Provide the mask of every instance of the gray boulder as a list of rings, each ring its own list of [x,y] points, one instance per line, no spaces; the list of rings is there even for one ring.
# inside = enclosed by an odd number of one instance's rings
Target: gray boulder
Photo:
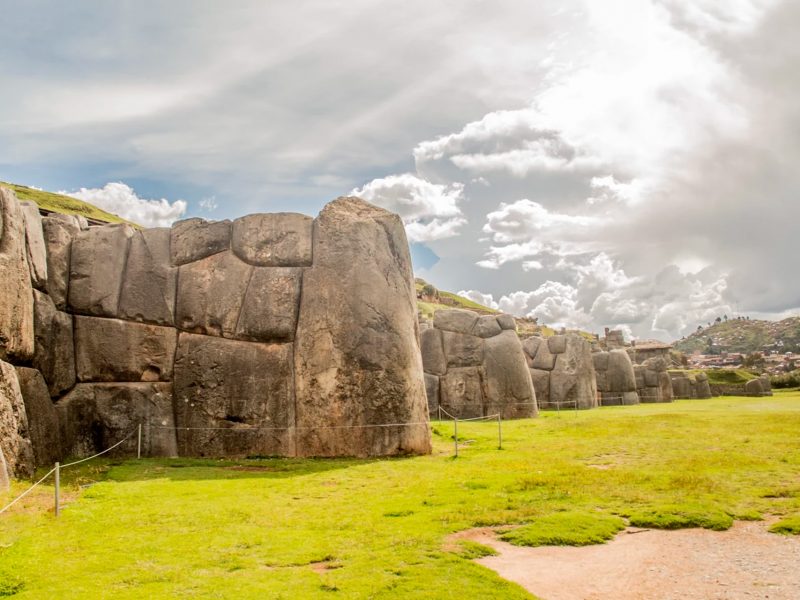
[[[763,395],[768,396],[773,396],[772,390],[771,381],[769,376],[764,374],[759,377],[759,381],[761,381],[763,393]]]
[[[48,275],[46,290],[59,310],[64,310],[67,306],[71,250],[71,242],[80,230],[76,223],[58,218],[56,213],[41,220],[46,248],[47,270]]]
[[[764,395],[763,385],[760,379],[753,379],[746,382],[744,387],[746,395],[755,396],[760,396]]]
[[[512,315],[506,314],[499,314],[496,318],[498,323],[503,330],[509,330],[516,331],[517,328],[515,320]]]
[[[326,206],[314,222],[314,265],[305,270],[300,314],[295,343],[295,371],[297,396],[298,452],[307,455],[333,456],[340,455],[368,456],[431,452],[430,433],[427,424],[427,403],[419,344],[415,287],[407,240],[401,219],[396,215],[356,198],[339,198]]]
[[[426,395],[428,402],[428,408],[430,419],[437,415],[440,400],[439,399],[439,393],[440,385],[439,376],[426,373],[424,375],[426,391]]]
[[[0,283],[0,359],[25,361],[32,357],[34,350],[33,309],[33,293],[27,257],[25,230],[22,211],[14,193],[5,187],[0,186]],[[6,453],[6,459],[10,464],[12,460]]]
[[[556,355],[551,351],[550,346],[547,340],[542,340],[538,345],[535,356],[534,355],[530,363],[531,368],[542,370],[553,370],[556,365]],[[538,339],[536,338],[528,338],[531,339]]]
[[[707,399],[712,397],[711,390],[707,375],[704,373],[699,373],[695,375],[695,379],[696,383],[695,390],[696,397],[702,399]]]
[[[171,381],[178,333],[174,328],[111,319],[76,316],[74,330],[77,379],[82,382],[112,382]]]
[[[452,332],[453,331],[441,331],[442,334],[443,346],[448,368],[455,367],[477,366],[482,364],[484,359],[484,351],[485,341],[481,338],[472,335]]]
[[[608,352],[607,382],[610,392],[634,392],[636,389],[636,381],[632,363],[628,354],[624,349],[615,349]]]
[[[230,249],[231,239],[231,221],[208,221],[198,218],[191,218],[176,222],[172,226],[171,230],[170,253],[172,264],[177,266],[188,264]]]
[[[564,351],[557,354],[555,366],[550,377],[550,392],[549,405],[564,408],[574,407],[577,403],[577,408],[584,409],[597,407],[597,392],[595,376],[590,344],[578,334],[567,334],[562,336],[552,336],[548,341],[549,350],[553,352],[563,347]],[[553,338],[564,338],[553,344],[549,343]]]
[[[235,338],[239,318],[253,268],[237,258],[230,252],[222,252],[180,267],[176,313],[176,325],[181,329],[190,332],[222,337]]]
[[[498,322],[497,318],[491,315],[484,315],[479,317],[472,330],[472,335],[482,338],[490,338],[499,335],[502,330]]]
[[[471,334],[476,323],[479,317],[475,312],[463,309],[446,309],[444,310],[437,310],[434,314],[434,327],[440,330],[466,334]]]
[[[181,333],[176,356],[174,385],[176,421],[179,428],[178,433],[178,448],[181,456],[293,456],[296,452],[294,435],[295,405],[292,372],[292,344],[260,344]]]
[[[504,419],[529,417],[534,417],[538,412],[535,393],[531,377],[520,341],[515,331],[503,330],[501,334],[485,339],[484,373],[485,377],[485,398],[484,415],[500,413]]]
[[[267,342],[289,342],[294,340],[299,308],[302,277],[302,268],[270,268],[254,267],[252,272],[236,326],[235,335],[236,339]]]
[[[561,354],[567,351],[567,335],[555,335],[547,339],[547,343],[549,351],[553,354]]]
[[[441,331],[433,327],[420,332],[420,337],[421,349],[424,371],[436,375],[443,375],[447,369],[447,363],[444,352]]]
[[[123,224],[89,228],[79,232],[72,242],[70,262],[69,305],[75,313],[111,317],[117,317],[119,313],[119,302],[130,240],[134,234],[134,229],[130,225]]]
[[[24,478],[33,476],[35,462],[34,455],[29,435],[27,418],[25,407],[16,372],[13,366],[4,361],[0,360],[0,452],[5,460],[8,477]]]
[[[243,261],[254,266],[275,267],[295,267],[310,266],[312,262],[312,234],[313,218],[297,213],[271,213],[269,214],[253,214],[234,220],[232,228],[232,250]]]
[[[37,205],[32,202],[20,202],[24,222],[27,254],[32,282],[37,289],[45,290],[47,282],[47,266],[46,247],[44,239],[41,216]]]
[[[448,369],[447,374],[440,378],[440,403],[443,409],[451,415],[461,418],[471,418],[485,416],[484,407],[483,382],[483,367],[457,367]]]
[[[682,399],[690,399],[695,397],[696,383],[691,380],[687,373],[683,372],[673,373],[669,373],[672,381],[673,394],[675,398]]]
[[[136,456],[138,440],[138,426],[142,424],[142,456],[177,456],[175,426],[173,411],[172,385],[168,383],[85,383],[78,385],[66,396],[55,405],[59,418],[63,455],[79,458],[88,456],[107,449],[127,437],[123,443],[111,452],[112,456]]]
[[[58,415],[49,394],[48,388],[42,375],[38,370],[24,367],[16,367],[17,375],[21,393],[23,398],[28,424],[28,429],[36,466],[40,467],[50,465],[62,459],[61,452],[61,445]]]
[[[534,369],[530,369],[531,377],[537,401],[537,406],[541,408],[545,408],[549,407],[550,389],[550,371]]]
[[[34,290],[34,317],[35,351],[32,363],[35,368],[42,373],[47,384],[51,397],[57,397],[72,388],[76,382],[73,328],[73,318],[70,314],[57,310],[49,295]]]
[[[164,325],[174,325],[174,315],[178,269],[172,266],[170,260],[170,244],[171,230],[167,228],[155,228],[136,231],[131,240],[119,304],[119,316],[127,320],[140,321]]]

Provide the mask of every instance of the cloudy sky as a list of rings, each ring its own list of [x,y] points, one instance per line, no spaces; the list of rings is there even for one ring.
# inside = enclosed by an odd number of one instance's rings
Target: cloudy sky
[[[418,276],[515,314],[535,316],[543,323],[601,331],[603,326],[620,327],[640,338],[675,339],[722,314],[779,317],[800,309],[799,245],[800,217],[800,3],[792,0],[615,0],[387,2],[376,0],[266,2],[49,2],[0,0],[0,180],[67,192],[148,225],[164,225],[183,217],[230,218],[253,212],[288,210],[316,214],[326,201],[351,191],[404,216]]]

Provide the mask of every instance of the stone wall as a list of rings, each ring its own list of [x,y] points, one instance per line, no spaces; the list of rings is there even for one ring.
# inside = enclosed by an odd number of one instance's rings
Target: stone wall
[[[547,338],[533,337],[525,339],[522,344],[536,392],[539,408],[546,409],[578,408],[583,409],[598,407],[597,387],[590,342],[578,334],[568,333]]]
[[[596,352],[592,356],[598,391],[602,405],[606,406],[613,405],[630,405],[639,404],[640,400],[636,388],[636,380],[633,366],[629,354],[623,349],[615,349],[608,352]]]
[[[647,359],[643,364],[634,365],[634,371],[640,402],[645,403],[650,403],[671,402],[673,398],[672,382],[667,369],[667,361],[660,357]]]
[[[423,370],[419,350],[413,277],[405,232],[399,217],[356,198],[340,198],[328,204],[316,219],[294,213],[258,214],[231,221],[184,220],[168,228],[138,230],[126,224],[90,228],[74,216],[56,215],[41,218],[35,206],[18,202],[12,191],[0,187],[0,354],[0,422],[3,460],[17,476],[64,455],[83,456],[105,448],[142,422],[145,426],[145,452],[151,455],[220,456],[272,455],[291,456],[367,456],[430,452]]]
[[[534,417],[538,413],[536,396],[513,318],[509,315],[482,315],[463,309],[437,310],[432,324],[427,324],[420,335],[426,386],[430,413],[435,414],[440,406],[449,413],[461,418],[469,418],[499,414],[506,418]]]
[[[670,371],[670,375],[673,391],[673,397],[676,399],[706,399],[712,396],[711,388],[708,382],[708,376],[704,373],[699,373],[692,375],[682,371]]]

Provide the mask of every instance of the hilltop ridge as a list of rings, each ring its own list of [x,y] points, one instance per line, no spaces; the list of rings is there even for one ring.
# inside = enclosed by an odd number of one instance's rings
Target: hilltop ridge
[[[709,326],[699,327],[697,331],[673,344],[676,349],[688,354],[699,352],[704,354],[737,353],[748,353],[769,351],[778,352],[800,352],[800,315],[778,321],[754,320],[743,318],[723,319]]]

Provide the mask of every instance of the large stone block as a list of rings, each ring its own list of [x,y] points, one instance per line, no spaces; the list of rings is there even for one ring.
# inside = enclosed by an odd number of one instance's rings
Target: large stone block
[[[477,321],[473,327],[472,334],[481,338],[490,338],[499,335],[502,330],[496,317],[491,315],[484,315],[479,317]]]
[[[560,354],[566,352],[567,348],[567,335],[555,335],[547,339],[549,351],[553,354]]]
[[[33,291],[27,257],[25,228],[21,209],[14,192],[0,185],[0,283],[0,360],[29,360],[34,353]],[[6,453],[6,461],[12,461]]]
[[[472,311],[461,309],[447,309],[443,310],[437,310],[434,314],[434,327],[440,330],[466,334],[471,334],[475,325],[479,319],[478,314]]]
[[[762,383],[760,379],[753,379],[745,383],[745,394],[753,396],[763,396],[764,392]]]
[[[71,251],[72,240],[80,230],[77,223],[58,218],[57,213],[42,219],[43,232],[46,247],[47,267],[48,277],[46,290],[59,310],[64,310],[67,306]]]
[[[284,342],[293,341],[297,324],[303,271],[301,268],[272,268],[254,267],[252,272],[234,334],[237,339],[268,342]]]
[[[179,328],[190,332],[229,338],[235,337],[240,314],[253,268],[238,259],[230,252],[222,252],[201,260],[180,267],[176,311],[176,324]]]
[[[477,366],[482,365],[484,358],[484,352],[485,340],[476,336],[445,330],[441,332],[444,351],[448,368],[456,367]]]
[[[37,205],[32,202],[20,202],[24,222],[27,254],[32,283],[37,289],[45,290],[47,282],[47,264],[46,247],[44,239],[41,216]]]
[[[121,318],[165,325],[174,325],[174,317],[178,269],[172,266],[170,260],[170,240],[171,230],[167,228],[155,228],[138,231],[132,236],[119,305],[119,314]]]
[[[553,353],[550,348],[550,344],[545,340],[541,340],[538,344],[535,355],[529,363],[532,368],[543,370],[554,370],[556,363],[556,354]],[[539,338],[529,338],[531,341]],[[532,346],[534,342],[527,342]]]
[[[314,222],[314,264],[305,271],[295,350],[297,397],[298,451],[307,455],[343,455],[370,456],[430,452],[430,433],[427,424],[427,403],[419,345],[415,288],[408,245],[402,221],[398,216],[356,198],[339,198],[326,206]]]
[[[515,331],[505,330],[500,334],[485,340],[485,356],[484,360],[485,388],[484,410],[488,414],[500,413],[506,419],[512,418],[532,417],[537,415],[536,396],[521,344]]]
[[[503,330],[510,330],[517,331],[516,322],[513,316],[508,314],[500,314],[496,316],[497,322]]]
[[[484,416],[483,367],[458,367],[449,369],[446,375],[440,378],[440,404],[445,411],[459,418],[470,418]]]
[[[172,381],[174,359],[178,332],[173,328],[101,318],[76,316],[74,330],[77,379],[82,382],[99,381],[113,382]]]
[[[562,407],[577,407],[583,409],[597,407],[597,394],[596,381],[590,344],[583,338],[576,334],[567,334],[563,336],[553,336],[564,338],[564,352],[558,353],[555,366],[551,373],[550,384],[550,403]],[[554,348],[549,349],[561,349],[561,342]]]
[[[198,218],[189,218],[172,224],[171,233],[170,252],[172,264],[177,266],[191,263],[230,249],[231,235],[231,221],[208,221]]]
[[[604,351],[599,351],[601,352],[596,352],[592,355],[594,367],[596,372],[602,372],[606,371],[609,367],[609,353]]]
[[[47,384],[51,397],[57,397],[72,388],[76,382],[73,328],[73,315],[57,310],[50,296],[34,290],[34,311],[35,351],[33,359],[33,366],[42,373]]]
[[[550,371],[534,369],[530,369],[531,377],[536,396],[537,404],[538,408],[549,408],[550,390]]]
[[[35,460],[28,429],[28,422],[23,398],[15,369],[12,365],[0,359],[0,453],[4,458],[8,476],[22,478],[33,476]]]
[[[126,224],[90,228],[79,232],[72,242],[70,262],[70,278],[68,295],[70,307],[77,313],[111,317],[117,317],[119,313],[119,301],[131,237],[134,235],[134,229]]]
[[[38,370],[24,367],[16,367],[19,384],[25,407],[28,424],[28,429],[36,466],[41,467],[50,465],[62,459],[59,423],[57,412],[50,397],[47,385],[42,375]]]
[[[420,335],[421,349],[424,372],[436,375],[443,375],[447,369],[447,363],[444,352],[441,331],[432,327],[421,332]]]
[[[636,391],[636,381],[632,363],[628,354],[624,349],[615,349],[608,352],[608,363],[606,372],[608,391],[622,393]]]
[[[138,426],[142,425],[142,456],[177,456],[172,387],[170,383],[84,383],[78,385],[55,405],[58,414],[64,455],[80,458],[105,450],[127,437],[126,441],[109,454],[119,456],[136,456],[138,441]]]
[[[175,363],[175,411],[178,427],[178,438],[179,453],[184,456],[229,456],[270,455],[293,456],[296,452],[294,441],[295,408],[292,344],[260,344],[181,333]]]
[[[232,229],[232,250],[240,259],[254,266],[277,267],[293,267],[310,266],[312,262],[312,234],[313,218],[297,213],[271,213],[269,214],[254,214],[243,217],[234,221]]]
[[[428,409],[430,417],[433,418],[437,413],[439,405],[439,391],[440,387],[439,376],[427,373],[424,374],[424,375],[428,405]]]

